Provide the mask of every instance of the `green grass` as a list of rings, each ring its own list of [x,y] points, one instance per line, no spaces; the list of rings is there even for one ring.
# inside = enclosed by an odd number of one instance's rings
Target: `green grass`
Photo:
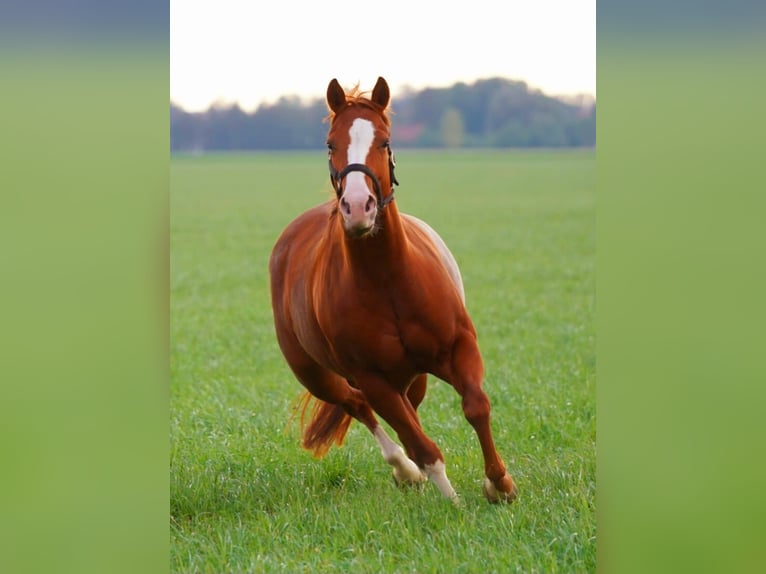
[[[276,344],[270,310],[267,265],[271,247],[284,226],[303,210],[327,198],[330,189],[323,152],[173,157],[171,164],[171,351],[170,564],[172,572],[546,572],[595,572],[595,458],[594,211],[595,155],[593,151],[521,152],[515,151],[437,152],[398,150],[398,208],[425,219],[443,236],[462,268],[468,307],[478,331],[486,371],[485,388],[492,402],[493,429],[497,445],[518,485],[520,497],[512,506],[489,505],[481,495],[482,461],[478,443],[459,406],[459,398],[451,387],[433,378],[420,411],[424,428],[445,454],[448,474],[464,505],[455,508],[430,484],[408,489],[397,488],[373,438],[358,422],[352,425],[345,445],[317,461],[299,447],[299,425],[287,426],[292,404],[302,388],[289,371]]]

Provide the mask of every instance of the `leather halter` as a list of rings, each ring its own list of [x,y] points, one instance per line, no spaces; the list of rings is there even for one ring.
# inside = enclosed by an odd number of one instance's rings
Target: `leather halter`
[[[400,185],[394,174],[395,162],[394,155],[390,147],[386,145],[388,153],[389,174],[391,183],[391,187],[390,194],[384,198],[382,194],[380,181],[371,169],[367,165],[359,163],[352,163],[348,165],[340,171],[336,170],[332,163],[332,157],[328,158],[330,177],[331,183],[339,200],[343,194],[343,180],[350,172],[360,172],[365,174],[372,180],[379,210],[383,208],[394,199],[394,185]]]

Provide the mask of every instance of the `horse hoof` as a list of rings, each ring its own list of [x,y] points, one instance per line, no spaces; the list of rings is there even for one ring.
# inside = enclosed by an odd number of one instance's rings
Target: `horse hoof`
[[[397,486],[407,486],[420,484],[426,481],[427,479],[419,470],[417,474],[406,474],[402,473],[395,467],[392,472],[393,479]]]
[[[510,503],[514,501],[517,497],[517,489],[515,484],[509,474],[507,474],[499,480],[501,488],[499,490],[490,479],[485,477],[482,488],[484,495],[490,503],[497,503],[501,502]]]

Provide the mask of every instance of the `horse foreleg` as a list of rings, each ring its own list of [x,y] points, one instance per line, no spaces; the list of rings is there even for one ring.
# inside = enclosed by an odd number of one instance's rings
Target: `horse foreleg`
[[[468,385],[462,397],[462,406],[466,418],[473,427],[479,440],[485,463],[485,478],[483,482],[483,491],[486,498],[491,502],[511,502],[517,497],[517,488],[511,476],[507,471],[503,461],[496,450],[491,432],[489,419],[490,407],[488,398],[479,385],[474,386]]]
[[[454,349],[449,382],[461,396],[464,415],[476,432],[484,458],[486,476],[483,485],[483,491],[489,502],[511,502],[517,497],[517,488],[503,461],[496,450],[490,426],[490,402],[481,385],[483,377],[483,365],[475,338],[465,337],[456,344]]]
[[[425,395],[427,387],[427,374],[423,373],[415,377],[407,389],[403,396],[405,406],[416,424],[422,428],[417,411],[418,407],[422,401]],[[407,454],[412,460],[416,459],[417,454],[408,449]]]
[[[427,388],[427,374],[424,373],[417,376],[412,382],[407,390],[407,398],[415,411],[417,409],[425,395]]]
[[[393,475],[397,484],[408,483],[417,483],[426,480],[426,478],[415,463],[406,455],[401,447],[392,441],[388,435],[382,427],[378,425],[371,432],[379,444],[384,460],[393,467]]]
[[[370,430],[380,447],[384,460],[393,467],[393,476],[397,483],[418,483],[426,479],[417,466],[404,452],[400,446],[393,442],[375,417],[370,406],[362,393],[356,389],[352,389],[356,397],[352,409],[347,402],[346,408],[349,413],[366,426]]]
[[[457,496],[445,472],[444,459],[437,445],[423,433],[413,406],[409,400],[382,378],[368,376],[358,382],[369,403],[376,413],[390,425],[415,462],[410,468],[414,467],[423,470],[427,478],[434,482],[445,497],[457,502]],[[376,434],[385,458],[386,452],[391,453],[396,449],[398,453],[394,456],[404,456],[400,449],[383,432]],[[394,473],[396,479],[396,467]],[[418,469],[418,474],[422,475]]]

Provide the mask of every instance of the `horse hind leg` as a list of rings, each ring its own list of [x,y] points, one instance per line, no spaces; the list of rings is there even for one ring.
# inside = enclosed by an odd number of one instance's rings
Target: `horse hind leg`
[[[359,391],[350,386],[345,379],[315,363],[304,365],[301,369],[293,368],[294,373],[306,390],[296,407],[296,413],[300,412],[300,419],[302,431],[302,447],[310,451],[317,459],[325,456],[333,444],[342,445],[353,418],[368,424],[367,417],[365,412],[366,401]]]
[[[289,326],[278,315],[275,322],[278,342],[287,363],[295,376],[307,391],[300,399],[295,408],[292,420],[299,412],[302,435],[302,446],[318,458],[325,456],[333,444],[342,445],[354,414],[353,402],[354,398],[354,391],[345,379],[317,363],[305,350]],[[313,401],[313,408],[309,408]]]

